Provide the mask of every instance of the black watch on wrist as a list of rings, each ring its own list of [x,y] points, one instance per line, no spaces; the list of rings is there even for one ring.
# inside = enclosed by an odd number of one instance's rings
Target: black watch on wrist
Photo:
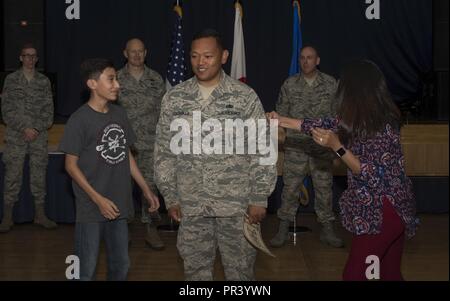
[[[342,158],[346,153],[346,151],[344,147],[342,147],[336,151],[337,156],[340,158]]]

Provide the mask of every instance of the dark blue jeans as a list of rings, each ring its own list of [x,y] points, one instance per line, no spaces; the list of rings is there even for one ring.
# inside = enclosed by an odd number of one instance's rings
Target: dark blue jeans
[[[128,252],[128,227],[126,218],[109,222],[87,223],[77,223],[75,229],[75,251],[80,260],[80,281],[91,281],[95,280],[96,269],[101,239],[105,240],[107,260],[107,281],[123,281],[127,280],[127,276],[130,263]]]

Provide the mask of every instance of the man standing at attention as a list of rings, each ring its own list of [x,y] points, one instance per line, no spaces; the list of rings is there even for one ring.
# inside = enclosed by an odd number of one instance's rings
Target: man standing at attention
[[[156,194],[157,189],[153,179],[153,156],[156,126],[158,121],[162,97],[164,96],[165,90],[165,86],[164,82],[159,74],[145,65],[145,61],[147,54],[147,50],[143,42],[138,39],[132,39],[127,42],[126,47],[123,53],[128,62],[118,73],[118,80],[120,84],[120,94],[118,103],[125,108],[133,129],[137,137],[137,141],[132,147],[132,151],[136,159],[139,168],[148,184]],[[153,220],[161,219],[157,212],[149,214],[147,202],[141,198],[141,219],[142,223],[146,224],[146,236],[145,240],[148,246],[156,250],[160,250],[164,249],[164,243],[160,238]],[[134,210],[133,204],[130,204],[130,209]]]
[[[343,241],[335,234],[333,224],[335,218],[332,208],[332,190],[333,180],[332,167],[333,159],[337,157],[328,149],[317,145],[310,136],[291,130],[287,130],[285,144],[284,143],[285,152],[283,180],[284,184],[281,207],[278,211],[278,216],[280,220],[278,232],[270,242],[271,247],[280,247],[284,245],[288,237],[289,225],[296,217],[298,207],[299,189],[306,175],[311,174],[315,195],[315,211],[322,228],[320,235],[321,242],[334,247],[343,247]],[[320,63],[320,57],[317,50],[311,46],[306,46],[302,49],[300,59],[301,73],[288,78],[282,87],[277,105],[277,112],[281,115],[297,119],[335,117],[333,105],[333,99],[337,88],[335,79],[327,74],[320,72],[317,68]]]
[[[22,182],[23,170],[26,154],[30,155],[30,184],[35,206],[35,214],[34,223],[42,226],[47,229],[54,229],[58,226],[52,221],[48,219],[45,213],[46,183],[46,173],[48,161],[48,130],[53,123],[54,109],[50,81],[46,76],[36,71],[36,65],[38,61],[37,49],[32,44],[27,44],[21,49],[20,60],[22,68],[6,77],[2,95],[2,116],[6,125],[5,146],[3,161],[5,165],[4,196],[4,212],[2,222],[0,226],[0,233],[9,232],[13,225],[12,215],[14,205],[18,200]]]

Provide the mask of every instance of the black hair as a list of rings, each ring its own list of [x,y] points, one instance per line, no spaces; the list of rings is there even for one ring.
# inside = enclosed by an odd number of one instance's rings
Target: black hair
[[[220,50],[225,50],[222,37],[219,32],[214,29],[208,28],[206,29],[204,29],[199,32],[195,34],[192,41],[195,41],[204,38],[213,38],[215,39]]]
[[[91,58],[93,59],[88,59],[83,62],[80,69],[83,82],[85,83],[90,79],[98,79],[105,69],[109,68],[113,68],[115,69],[113,62],[110,60],[102,58]]]

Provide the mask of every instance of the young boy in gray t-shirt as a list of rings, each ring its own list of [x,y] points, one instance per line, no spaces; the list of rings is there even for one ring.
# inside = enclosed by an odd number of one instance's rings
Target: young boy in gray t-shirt
[[[73,180],[73,188],[76,200],[75,251],[80,260],[80,280],[94,280],[100,243],[101,239],[105,239],[108,262],[108,280],[119,281],[126,280],[129,266],[128,245],[128,231],[127,218],[129,213],[127,205],[132,196],[131,177],[135,180],[149,204],[149,211],[154,212],[159,208],[159,201],[157,197],[151,190],[140,172],[130,151],[130,146],[135,142],[136,138],[128,120],[124,109],[111,103],[117,99],[119,90],[115,68],[110,61],[103,59],[88,59],[80,66],[83,79],[91,93],[89,101],[73,114],[66,125],[64,135],[59,149],[66,154],[65,166],[67,171]]]

